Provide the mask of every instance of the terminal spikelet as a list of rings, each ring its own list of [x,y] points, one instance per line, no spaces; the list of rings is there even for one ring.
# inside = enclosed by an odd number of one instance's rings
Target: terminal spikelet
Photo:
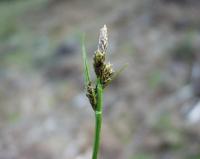
[[[107,51],[108,43],[108,37],[107,28],[105,24],[103,27],[103,28],[100,29],[99,41],[98,48],[99,51],[102,52],[102,53]]]
[[[101,83],[104,89],[108,84],[109,84],[112,79],[113,74],[114,72],[110,63],[106,64],[105,61],[105,57],[107,49],[108,43],[108,39],[107,28],[105,24],[104,27],[101,29],[100,30],[99,40],[97,52],[96,50],[93,60],[93,64],[94,68],[97,78],[99,78]]]

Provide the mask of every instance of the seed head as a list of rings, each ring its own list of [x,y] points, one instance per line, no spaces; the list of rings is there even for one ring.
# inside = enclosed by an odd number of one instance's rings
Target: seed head
[[[105,56],[108,44],[108,39],[107,28],[105,24],[104,27],[100,29],[99,42],[97,51],[95,53],[93,60],[94,69],[96,74],[97,78],[99,78],[101,83],[104,89],[108,84],[109,84],[112,79],[114,72],[110,63],[106,64],[105,61]]]
[[[102,83],[104,88],[111,82],[114,72],[112,68],[112,66],[109,62],[108,64],[105,64],[103,68],[101,80],[101,84]]]
[[[100,77],[102,73],[102,69],[104,65],[105,59],[105,53],[104,52],[100,52],[98,49],[95,53],[93,60],[94,69],[97,76],[98,77]]]
[[[91,81],[90,81],[87,86],[87,91],[86,95],[88,98],[91,105],[94,111],[96,108],[96,88],[93,86]]]
[[[95,72],[98,78],[99,77],[102,75],[102,69],[104,65],[105,61],[105,54],[107,49],[108,41],[107,28],[105,24],[104,27],[100,29],[99,42],[97,51],[95,53],[93,60],[94,62],[93,63]]]

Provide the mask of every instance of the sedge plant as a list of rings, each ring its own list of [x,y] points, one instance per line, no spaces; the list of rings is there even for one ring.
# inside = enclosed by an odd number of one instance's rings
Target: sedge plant
[[[93,66],[96,77],[95,81],[92,81],[90,75],[90,71],[87,59],[87,56],[85,47],[84,42],[84,38],[82,41],[82,49],[84,68],[84,75],[85,83],[86,95],[91,105],[95,115],[95,131],[93,148],[92,159],[97,159],[100,147],[100,139],[102,120],[102,114],[103,98],[103,94],[104,90],[110,83],[125,67],[122,67],[116,74],[113,70],[112,65],[108,62],[107,64],[106,61],[106,55],[108,44],[108,39],[107,28],[105,24],[100,30],[98,47],[94,54],[93,61]]]

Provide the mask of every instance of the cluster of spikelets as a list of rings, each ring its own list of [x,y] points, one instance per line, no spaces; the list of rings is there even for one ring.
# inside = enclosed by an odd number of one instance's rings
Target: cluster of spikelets
[[[114,76],[114,72],[110,63],[106,63],[105,61],[106,57],[106,53],[108,44],[108,41],[107,28],[105,24],[104,26],[100,31],[98,48],[95,52],[93,59],[93,65],[96,76],[102,86],[103,89],[111,82]],[[97,92],[96,87],[98,86],[95,86],[91,83],[93,82],[89,80],[87,84],[87,91],[86,95],[88,98],[93,109],[96,110],[97,98]]]

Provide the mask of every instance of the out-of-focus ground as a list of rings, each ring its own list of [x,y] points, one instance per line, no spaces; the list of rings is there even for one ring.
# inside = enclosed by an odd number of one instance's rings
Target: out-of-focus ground
[[[115,70],[128,63],[126,70],[106,89],[104,99],[104,115],[101,146],[101,158],[106,159],[200,159],[200,19],[200,0],[101,0],[97,1],[89,0],[0,0],[0,159],[87,159],[91,158],[94,129],[94,114],[84,94],[82,61],[80,45],[80,37],[81,33],[86,33],[86,45],[91,65],[93,53],[97,46],[99,29],[106,23],[109,31],[109,42],[108,57],[114,65]]]

